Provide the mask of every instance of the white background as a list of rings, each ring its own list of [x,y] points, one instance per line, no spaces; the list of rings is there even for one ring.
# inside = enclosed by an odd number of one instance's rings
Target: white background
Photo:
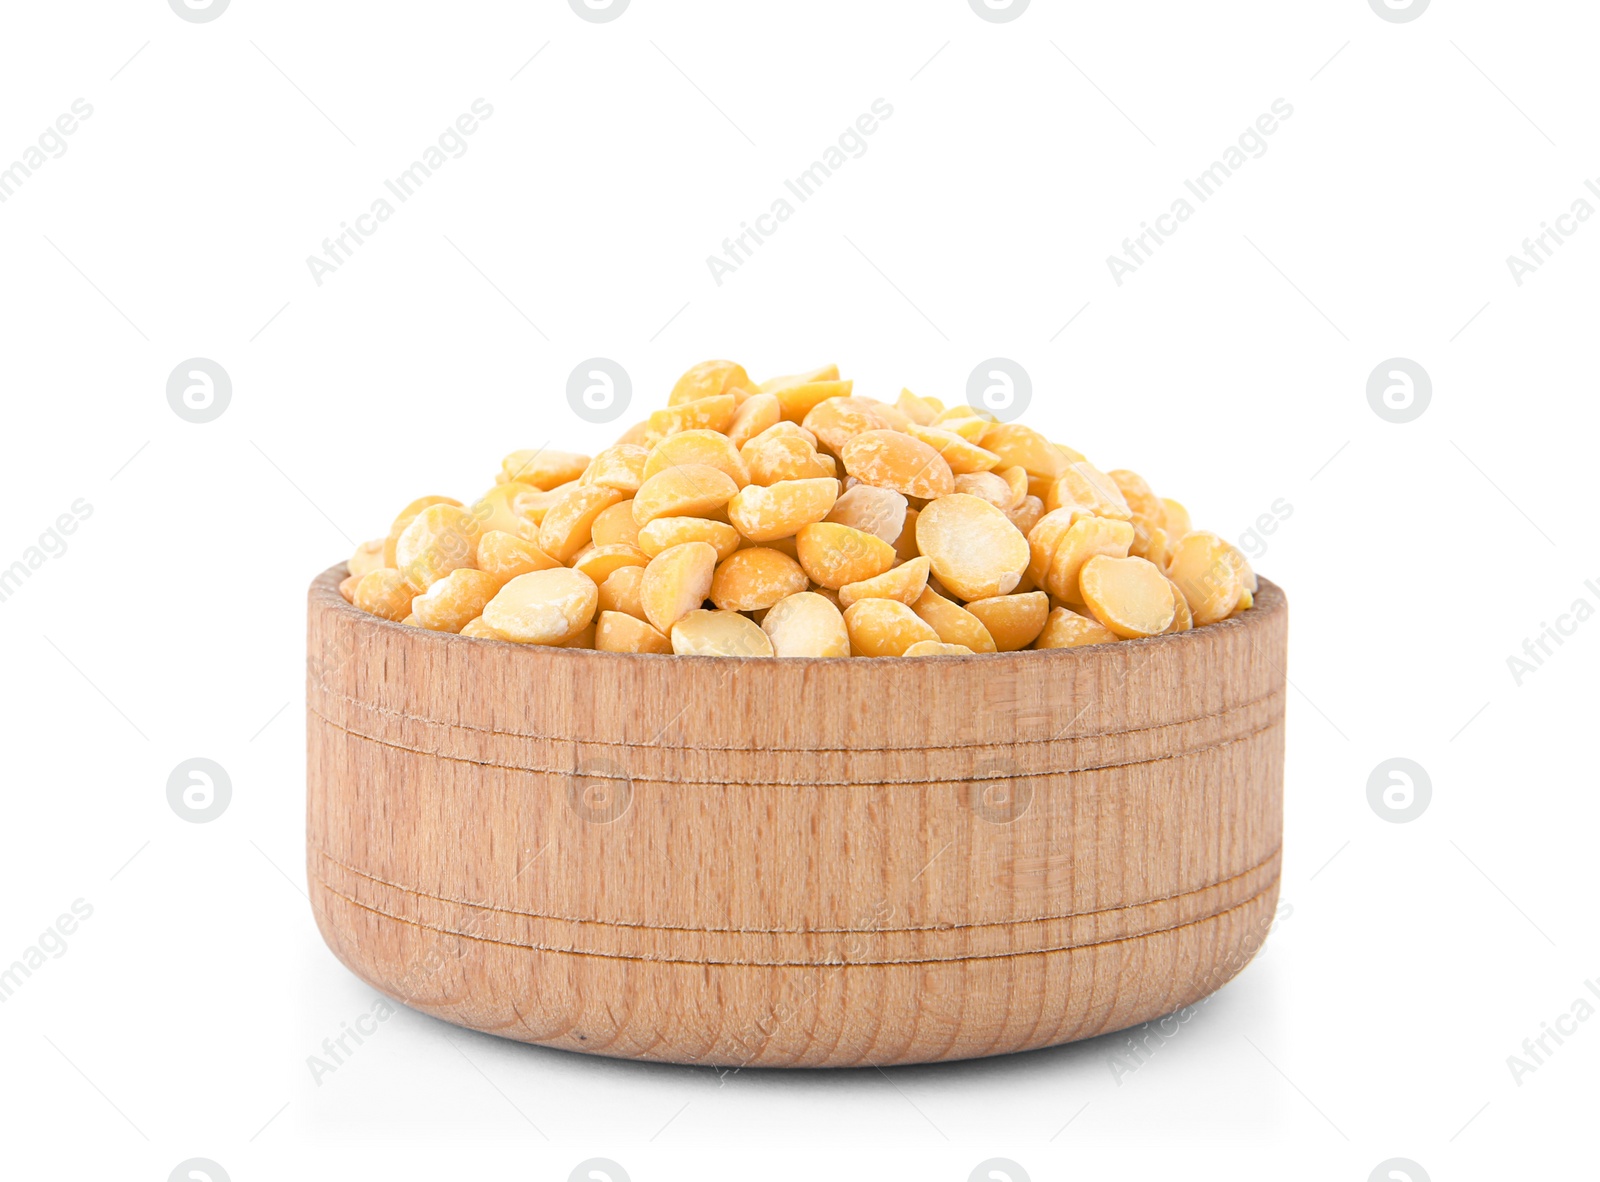
[[[981,1159],[1004,1154],[1041,1177],[1365,1179],[1382,1159],[1411,1157],[1435,1180],[1548,1175],[1594,1117],[1600,1021],[1589,1021],[1519,1086],[1505,1062],[1600,978],[1595,902],[1594,666],[1600,623],[1587,622],[1519,687],[1506,660],[1599,580],[1593,485],[1596,221],[1518,286],[1504,261],[1598,178],[1590,4],[1439,0],[1414,23],[1383,21],[1366,3],[1072,4],[1039,0],[1009,24],[982,21],[963,0],[787,4],[638,0],[614,23],[585,23],[561,0],[446,5],[235,1],[214,23],[187,23],[162,2],[7,4],[0,31],[0,168],[82,97],[95,112],[0,208],[1,567],[82,497],[93,515],[0,609],[7,788],[0,844],[0,966],[11,962],[80,897],[94,913],[0,1008],[0,1175],[163,1180],[181,1159],[213,1158],[235,1179],[565,1178],[581,1158],[609,1156],[634,1178],[964,1178]],[[597,1059],[498,1041],[403,1010],[319,1086],[305,1060],[375,999],[320,943],[303,892],[303,594],[307,582],[424,492],[474,497],[512,447],[600,447],[617,431],[578,422],[563,397],[567,372],[592,354],[620,360],[648,408],[693,361],[730,355],[759,377],[836,361],[862,392],[892,399],[902,385],[955,402],[979,359],[1008,355],[1034,377],[1033,421],[1105,467],[1131,466],[1230,538],[1282,497],[1293,508],[1255,564],[1288,590],[1293,613],[1283,916],[1260,957],[1147,1065],[1118,1082],[1107,1064],[1124,1036],[964,1066],[734,1076]],[[895,113],[750,261],[718,287],[704,261],[880,97]],[[495,113],[436,176],[320,287],[305,263],[480,96]],[[1105,262],[1280,97],[1294,108],[1267,145],[1120,287]],[[167,773],[192,755],[221,762],[235,795],[217,822],[186,824],[166,804]],[[167,374],[200,355],[232,374],[233,403],[215,423],[185,423],[166,404]],[[1392,825],[1367,805],[1368,773],[1397,754],[1428,769],[1434,799],[1420,820]],[[1395,355],[1416,359],[1434,382],[1427,412],[1398,426],[1368,407],[1367,374]]]

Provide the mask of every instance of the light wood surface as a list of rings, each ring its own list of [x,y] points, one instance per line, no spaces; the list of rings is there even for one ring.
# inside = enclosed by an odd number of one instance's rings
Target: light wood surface
[[[356,975],[393,998],[453,1023],[529,1042],[612,1056],[730,1066],[852,1066],[966,1058],[1046,1046],[1122,1029],[1196,1001],[1233,977],[1259,948],[1275,912],[1280,870],[1286,599],[1264,579],[1250,612],[1202,630],[1092,648],[926,659],[745,660],[616,654],[512,645],[411,629],[358,612],[338,595],[339,566],[310,587],[308,654],[308,877],[315,916],[329,947]]]

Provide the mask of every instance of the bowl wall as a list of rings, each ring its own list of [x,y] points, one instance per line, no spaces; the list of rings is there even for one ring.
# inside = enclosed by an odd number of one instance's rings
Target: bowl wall
[[[1051,1045],[1128,1027],[1196,1001],[1233,977],[1259,948],[1274,915],[1280,867],[1286,600],[1265,580],[1250,612],[1195,632],[1083,649],[911,660],[744,660],[621,655],[480,641],[391,624],[354,609],[338,595],[339,567],[317,578],[310,591],[308,666],[308,877],[315,916],[332,951],[359,976],[393,998],[448,1021],[515,1039],[613,1056],[731,1066],[848,1066],[964,1058]]]

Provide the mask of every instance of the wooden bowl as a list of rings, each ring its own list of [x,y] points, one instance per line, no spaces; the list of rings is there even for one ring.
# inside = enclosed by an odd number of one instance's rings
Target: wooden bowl
[[[692,1064],[825,1067],[960,1059],[1049,1046],[1129,1027],[1196,1001],[1233,977],[1259,949],[1275,910],[1280,874],[1287,601],[1264,580],[1251,611],[1198,631],[1081,649],[916,659],[736,659],[612,654],[476,640],[389,623],[350,607],[336,591],[344,567],[325,572],[309,589],[308,876],[315,916],[330,948],[355,974],[390,997],[452,1023],[526,1042],[612,1056]]]

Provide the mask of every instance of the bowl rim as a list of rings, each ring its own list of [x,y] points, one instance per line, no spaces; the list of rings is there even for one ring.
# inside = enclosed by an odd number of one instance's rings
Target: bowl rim
[[[608,652],[471,637],[402,624],[358,609],[338,592],[339,583],[348,575],[347,562],[341,562],[317,575],[307,592],[311,606],[343,612],[359,625],[422,635],[442,644],[489,644],[542,655],[569,654],[575,661],[593,658],[651,662],[659,661],[709,663],[781,661],[785,667],[823,666],[832,668],[845,661],[868,660],[876,666],[917,667],[926,662],[980,662],[991,668],[995,662],[1009,658],[1037,664],[1046,660],[1089,659],[1114,651],[1132,652],[1163,644],[1193,643],[1199,638],[1222,638],[1234,631],[1251,629],[1288,608],[1286,596],[1280,586],[1258,575],[1258,588],[1251,608],[1220,621],[1181,632],[1066,648],[1042,650],[1027,648],[1005,652],[871,658],[843,657],[749,657]]]

